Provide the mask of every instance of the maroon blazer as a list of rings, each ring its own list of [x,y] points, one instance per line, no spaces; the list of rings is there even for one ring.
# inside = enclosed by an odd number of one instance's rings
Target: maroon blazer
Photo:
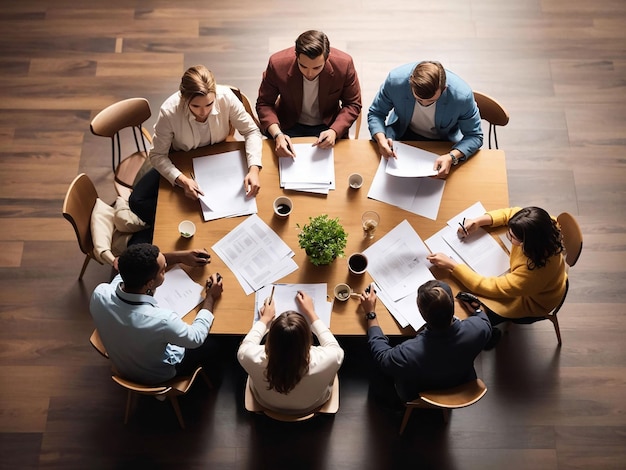
[[[265,133],[270,125],[277,123],[283,129],[289,129],[296,124],[301,112],[303,95],[302,76],[297,64],[294,47],[277,52],[271,56],[260,86],[256,109],[261,125],[261,130]],[[330,54],[319,77],[319,98],[320,114],[324,123],[336,132],[338,138],[347,137],[348,130],[357,118],[361,110],[361,91],[356,71],[351,56],[334,48],[330,48]],[[278,107],[275,106],[276,100],[280,96]]]

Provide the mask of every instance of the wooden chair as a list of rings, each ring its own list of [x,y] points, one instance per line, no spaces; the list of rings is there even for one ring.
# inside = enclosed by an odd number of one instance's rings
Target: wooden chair
[[[238,88],[231,85],[227,85],[235,95],[243,104],[246,111],[252,118],[259,129],[260,127],[260,123],[255,112],[252,107],[249,98]],[[235,130],[231,123],[229,134],[226,140],[230,141],[235,140],[234,136]]]
[[[259,414],[263,414],[275,420],[286,422],[298,422],[310,419],[321,414],[336,414],[339,407],[339,381],[337,376],[335,376],[330,397],[321,407],[308,413],[301,415],[294,415],[286,414],[267,409],[260,404],[256,399],[251,389],[249,376],[246,382],[244,401],[245,407],[247,411]]]
[[[191,376],[177,377],[161,384],[151,386],[140,384],[124,379],[118,375],[112,366],[113,375],[111,379],[128,391],[125,411],[124,424],[127,424],[131,410],[135,403],[138,395],[145,395],[157,397],[169,398],[181,428],[185,430],[185,425],[178,402],[177,396],[186,394],[193,384],[199,375],[203,378],[208,387],[212,389],[213,385],[201,366],[198,366]],[[108,359],[109,357],[103,344],[97,329],[92,334],[90,338],[90,342],[95,349],[104,357]]]
[[[90,260],[93,259],[102,264],[94,257],[93,253],[94,247],[91,232],[91,215],[98,196],[96,189],[89,177],[85,173],[80,173],[71,183],[66,194],[63,206],[63,215],[71,224],[74,229],[80,249],[85,255],[85,259],[78,280],[82,279],[87,266]]]
[[[421,392],[416,400],[410,401],[405,403],[405,411],[399,433],[402,436],[412,412],[416,408],[432,408],[443,410],[444,422],[448,423],[450,413],[452,409],[467,407],[477,402],[484,396],[487,391],[487,387],[481,379],[477,379],[453,388]]]
[[[117,194],[128,200],[138,173],[146,161],[148,155],[146,140],[151,144],[152,140],[150,133],[143,127],[143,123],[151,117],[151,111],[148,101],[143,98],[130,98],[110,105],[95,116],[91,122],[90,127],[93,134],[99,136],[111,138],[112,168],[114,175],[114,183]],[[120,132],[128,128],[132,129],[132,133],[137,151],[123,158],[121,146]]]
[[[485,120],[489,123],[489,149],[492,149],[492,131],[494,139],[495,148],[498,149],[498,143],[496,130],[496,126],[506,126],[509,121],[509,114],[503,106],[495,99],[487,95],[477,91],[473,91],[474,97],[480,112],[481,118]]]
[[[565,212],[558,215],[557,220],[561,229],[565,251],[564,255],[567,268],[573,267],[577,262],[582,251],[583,243],[583,235],[577,222],[571,214]],[[565,301],[569,288],[569,279],[567,279],[564,293],[559,303],[548,315],[541,317],[528,317],[512,320],[512,323],[521,324],[528,324],[543,320],[550,320],[554,326],[559,348],[562,344],[561,335],[557,315]]]

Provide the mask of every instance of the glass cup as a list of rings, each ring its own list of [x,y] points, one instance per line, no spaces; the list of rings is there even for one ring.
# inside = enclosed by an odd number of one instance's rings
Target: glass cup
[[[377,227],[380,221],[380,218],[378,213],[374,211],[365,211],[362,216],[362,225],[364,234],[364,238],[369,239],[373,239]]]

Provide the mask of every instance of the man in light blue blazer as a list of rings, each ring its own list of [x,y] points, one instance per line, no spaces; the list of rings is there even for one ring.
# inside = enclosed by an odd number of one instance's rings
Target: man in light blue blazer
[[[445,140],[453,143],[451,150],[437,159],[434,168],[438,173],[438,177],[445,178],[452,167],[472,156],[482,145],[483,139],[480,114],[470,86],[454,73],[444,69],[440,63],[435,61],[424,61],[419,63],[406,64],[391,71],[375,97],[368,111],[368,127],[373,140],[377,142],[381,155],[386,158],[396,157],[393,148],[393,140],[413,141],[418,140]]]

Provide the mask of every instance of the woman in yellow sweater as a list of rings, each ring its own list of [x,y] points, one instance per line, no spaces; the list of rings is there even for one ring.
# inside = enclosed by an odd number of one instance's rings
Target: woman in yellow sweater
[[[491,211],[477,218],[465,221],[465,230],[459,228],[459,237],[464,238],[482,226],[496,226],[508,225],[507,236],[512,244],[510,256],[510,272],[498,277],[485,277],[475,272],[465,264],[459,263],[442,253],[431,254],[428,259],[436,266],[446,269],[471,292],[478,296],[480,301],[487,309],[488,315],[493,325],[509,320],[543,316],[549,313],[560,301],[565,291],[567,277],[563,255],[562,236],[557,222],[543,209],[536,207],[519,208],[519,207]]]

